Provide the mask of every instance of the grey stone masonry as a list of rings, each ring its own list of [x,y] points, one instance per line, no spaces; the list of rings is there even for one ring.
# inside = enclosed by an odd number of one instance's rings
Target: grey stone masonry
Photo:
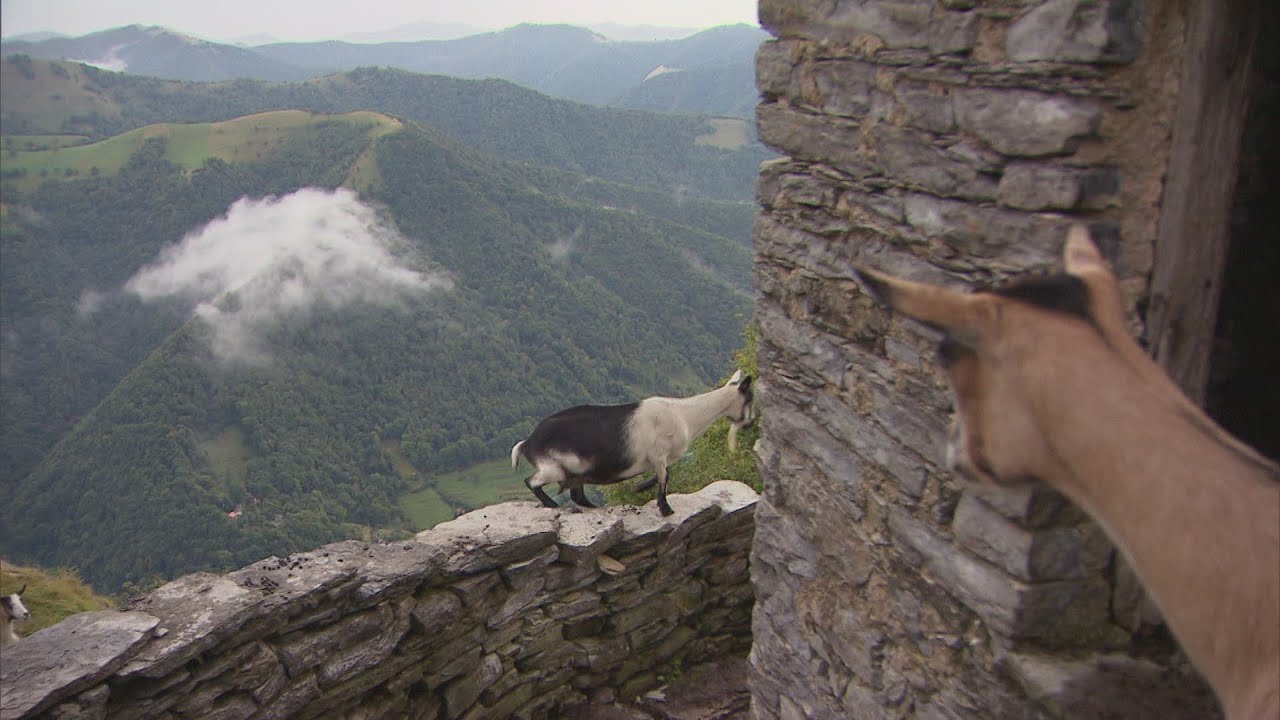
[[[785,156],[763,165],[756,188],[761,209],[753,228],[763,427],[757,461],[766,488],[758,506],[751,569],[757,600],[753,621],[752,706],[756,718],[1077,718],[1082,709],[1113,717],[1215,717],[1214,702],[1166,645],[1143,646],[1145,661],[1122,660],[1138,641],[1130,631],[1145,625],[1134,582],[1099,528],[1063,497],[1038,484],[1004,491],[967,486],[944,471],[943,459],[951,397],[935,356],[938,333],[883,309],[861,292],[850,271],[856,261],[911,279],[962,289],[1057,265],[1068,225],[1086,221],[1118,272],[1134,326],[1153,265],[1156,213],[1166,170],[1186,21],[1184,4],[1122,0],[760,0],[759,17],[772,36],[757,52],[760,139]],[[1158,696],[1125,698],[1126,678]]]
[[[747,569],[757,494],[742,483],[720,481],[692,494],[669,497],[675,514],[662,518],[653,503],[566,513],[531,502],[511,502],[474,511],[403,542],[380,544],[346,541],[284,558],[270,558],[225,575],[202,573],[182,577],[131,602],[128,610],[78,614],[6,648],[0,666],[0,715],[7,720],[27,718],[397,718],[486,719],[559,717],[564,709],[602,695],[629,700],[657,688],[671,668],[747,652],[753,597]]]

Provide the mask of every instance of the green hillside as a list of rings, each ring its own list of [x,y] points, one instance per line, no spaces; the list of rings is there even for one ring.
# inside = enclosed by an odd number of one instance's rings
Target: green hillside
[[[725,372],[749,312],[749,253],[735,205],[705,204],[733,229],[722,235],[683,204],[650,189],[631,192],[616,182],[496,160],[414,122],[286,114],[267,132],[262,117],[229,122],[243,142],[215,141],[214,126],[153,133],[114,171],[50,179],[33,187],[5,183],[0,238],[0,318],[5,334],[3,488],[10,500],[0,511],[0,553],[52,567],[73,562],[97,588],[108,590],[200,569],[225,568],[347,537],[400,537],[415,529],[413,494],[425,490],[403,471],[407,465],[436,480],[433,490],[451,506],[480,500],[440,475],[503,455],[541,416],[571,403],[619,401],[647,394],[701,391]],[[323,304],[265,327],[257,341],[269,362],[229,364],[219,357],[211,325],[190,317],[191,301],[147,302],[120,290],[128,278],[187,233],[222,215],[239,197],[282,197],[304,187],[334,188],[355,185],[403,240],[397,260],[409,269],[448,277],[446,288],[385,303]],[[254,296],[249,285],[217,301],[228,312]],[[50,166],[57,152],[31,153]]]
[[[500,158],[583,174],[626,184],[653,187],[672,195],[750,202],[758,164],[773,156],[746,131],[747,145],[707,142],[719,136],[715,118],[596,107],[549,97],[502,80],[469,80],[372,67],[300,82],[229,81],[209,83],[179,82],[114,73],[79,64],[12,56],[0,61],[0,131],[7,149],[18,149],[32,135],[69,134],[101,139],[157,123],[217,122],[273,110],[295,109],[330,114],[367,110],[424,123],[443,131],[471,147]]]
[[[147,126],[97,142],[36,150],[20,150],[21,144],[14,138],[7,138],[7,144],[15,146],[5,157],[3,176],[13,182],[16,189],[29,191],[46,179],[81,176],[114,175],[152,138],[162,138],[166,141],[163,158],[188,171],[202,168],[212,157],[232,164],[259,161],[299,142],[299,138],[315,132],[319,120],[336,124],[349,124],[372,138],[401,127],[402,122],[378,113],[359,111],[323,118],[314,113],[296,110],[285,110],[262,113],[221,122],[184,124],[168,123]],[[66,136],[40,136],[44,145],[58,145],[57,138]]]

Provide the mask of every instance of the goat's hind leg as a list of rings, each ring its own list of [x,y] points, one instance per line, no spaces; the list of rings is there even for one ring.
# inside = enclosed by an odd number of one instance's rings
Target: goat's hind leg
[[[583,484],[579,483],[574,485],[570,489],[570,494],[573,501],[578,505],[584,508],[597,508],[587,497]]]
[[[542,484],[534,485],[532,481],[539,473],[535,473],[525,479],[524,482],[526,485],[545,506],[551,508],[558,508],[559,506],[543,489]]]
[[[664,465],[659,470],[656,476],[658,480],[658,486],[657,505],[660,513],[664,516],[669,516],[674,512],[667,500],[667,490],[669,479],[669,473],[668,468]]]

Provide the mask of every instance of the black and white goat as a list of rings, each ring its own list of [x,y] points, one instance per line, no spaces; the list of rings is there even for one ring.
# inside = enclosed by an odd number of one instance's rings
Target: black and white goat
[[[21,597],[26,588],[25,584],[19,592],[0,597],[0,648],[13,644],[20,639],[15,630],[15,623],[27,621],[30,617],[30,613],[23,603]]]
[[[551,482],[568,489],[574,502],[583,507],[594,507],[583,491],[583,484],[610,484],[653,471],[658,485],[658,509],[665,516],[673,512],[666,498],[669,466],[687,452],[691,442],[720,417],[730,418],[729,447],[735,450],[737,431],[754,420],[752,378],[739,371],[724,385],[709,392],[686,398],[651,397],[638,402],[611,406],[583,405],[560,411],[542,420],[528,438],[514,445],[510,454],[513,468],[523,456],[537,471],[523,481],[545,506],[558,507],[542,488]]]

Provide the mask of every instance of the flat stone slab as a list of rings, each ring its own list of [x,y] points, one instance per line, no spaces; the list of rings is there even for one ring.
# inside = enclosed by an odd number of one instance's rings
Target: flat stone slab
[[[34,716],[60,701],[67,700],[109,676],[126,663],[139,646],[147,641],[161,620],[147,613],[103,610],[78,614],[40,631],[5,649],[0,662],[0,717],[15,720]]]
[[[621,518],[597,512],[566,513],[559,519],[558,530],[558,543],[560,547],[560,561],[568,564],[583,565],[590,563],[622,538],[624,531],[624,525]]]
[[[1204,720],[1222,717],[1217,701],[1204,681],[1189,666],[1165,667],[1148,660],[1115,653],[1098,655],[1076,660],[1011,652],[1004,661],[1030,696],[1042,704],[1056,718],[1124,718],[1174,720]]]
[[[481,508],[416,534],[417,541],[435,546],[449,554],[446,568],[462,574],[469,574],[491,569],[530,557],[542,549],[556,543],[559,509],[547,508],[536,502],[522,501],[512,501]]]

